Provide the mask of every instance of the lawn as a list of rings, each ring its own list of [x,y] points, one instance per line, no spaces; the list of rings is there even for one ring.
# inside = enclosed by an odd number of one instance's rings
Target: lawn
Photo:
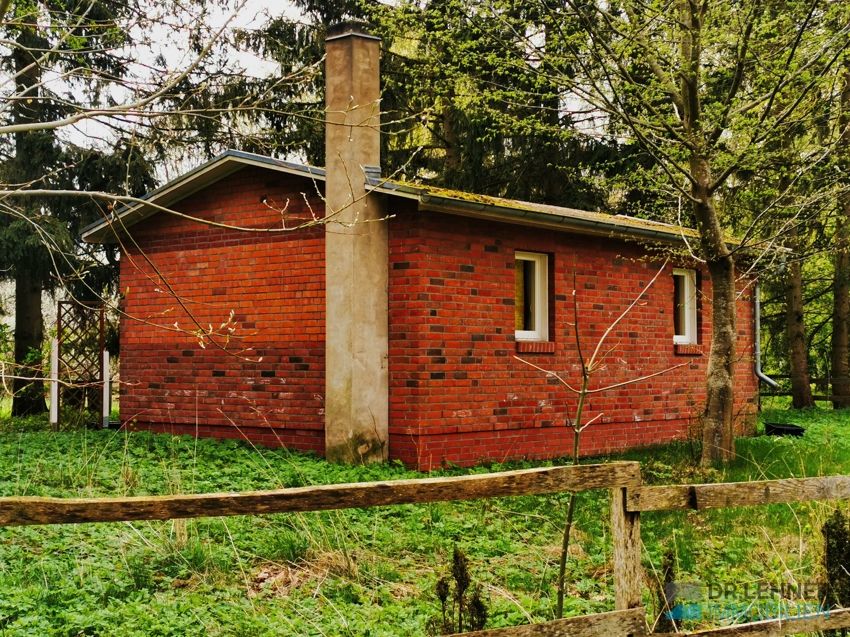
[[[551,619],[560,530],[566,495],[328,512],[145,523],[96,524],[0,529],[0,635],[421,635],[440,609],[434,591],[436,580],[445,573],[455,545],[468,554],[473,578],[491,607],[488,627]],[[162,494],[276,488],[285,486],[411,477],[419,475],[400,466],[342,467],[284,450],[257,449],[245,444],[113,431],[46,432],[36,422],[6,423],[0,438],[0,494],[70,496]],[[738,586],[747,582],[774,585],[817,579],[822,548],[819,527],[835,505],[804,504],[726,511],[645,514],[642,521],[646,564],[650,578],[657,575],[666,552],[673,556],[678,580]],[[804,439],[756,438],[738,440],[738,460],[724,472],[696,470],[688,443],[624,454],[623,458],[641,460],[646,481],[657,483],[751,479],[850,472],[850,417],[845,413],[822,410],[804,414],[776,410],[767,414],[769,420],[792,420],[808,427]],[[576,615],[613,608],[606,492],[590,492],[581,497],[575,545],[571,552],[567,613]]]

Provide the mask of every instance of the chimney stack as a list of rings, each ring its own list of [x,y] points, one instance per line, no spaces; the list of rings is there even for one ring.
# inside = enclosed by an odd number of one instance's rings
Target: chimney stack
[[[338,462],[360,463],[386,460],[388,451],[388,297],[388,244],[387,225],[378,198],[366,192],[367,172],[380,171],[380,100],[379,67],[380,39],[369,34],[362,23],[349,22],[330,27],[326,41],[326,223],[325,227],[326,267],[325,451],[327,459]]]

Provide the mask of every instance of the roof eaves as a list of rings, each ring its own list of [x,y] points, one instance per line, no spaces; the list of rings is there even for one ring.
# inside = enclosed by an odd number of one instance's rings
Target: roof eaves
[[[373,191],[419,200],[422,209],[461,215],[571,231],[584,234],[645,240],[680,245],[691,239],[698,239],[697,231],[687,228],[619,215],[615,216],[602,213],[534,204],[492,197],[480,196],[380,179],[369,179]]]
[[[423,209],[438,212],[448,212],[465,216],[503,221],[575,232],[580,234],[646,240],[671,244],[684,244],[683,232],[672,232],[668,229],[658,229],[621,223],[612,220],[602,219],[604,215],[600,214],[595,217],[564,215],[515,207],[472,202],[430,195],[422,195],[421,200]]]

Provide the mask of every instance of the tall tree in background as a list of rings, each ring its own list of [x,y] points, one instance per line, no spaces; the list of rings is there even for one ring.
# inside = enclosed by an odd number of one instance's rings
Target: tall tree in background
[[[799,228],[794,224],[788,235],[787,246],[795,255],[789,262],[785,285],[785,315],[786,335],[789,351],[789,369],[792,397],[792,406],[796,409],[813,407],[815,403],[811,389],[811,379],[808,362],[809,351],[805,320],[803,266],[802,260],[796,256],[807,248],[805,228]]]
[[[171,110],[165,109],[164,116],[151,123],[149,147],[162,155],[182,158],[189,156],[196,160],[212,157],[230,148],[285,158],[297,158],[313,165],[324,166],[324,66],[325,36],[328,26],[349,19],[367,19],[369,4],[354,0],[339,2],[308,0],[292,0],[300,16],[279,15],[268,18],[263,24],[234,29],[214,52],[228,72],[196,74],[186,78],[170,100]],[[234,62],[236,52],[248,53],[252,58],[244,63]]]
[[[552,29],[577,20],[583,29],[564,33],[561,57],[553,58],[553,50],[542,51],[531,37],[526,44],[539,50],[544,72],[556,75],[572,96],[605,114],[611,124],[634,139],[664,173],[666,187],[676,192],[689,207],[683,220],[694,224],[700,235],[696,256],[705,262],[711,282],[712,338],[706,383],[706,400],[702,414],[704,464],[730,458],[733,452],[733,383],[736,354],[736,264],[740,250],[730,243],[725,231],[731,225],[724,203],[724,191],[735,173],[744,168],[758,172],[790,125],[813,119],[820,77],[812,74],[810,69],[830,70],[847,45],[847,19],[835,14],[842,11],[829,2],[783,3],[783,11],[771,12],[756,0],[732,4],[679,0],[672,4],[665,2],[580,3],[567,0],[567,12],[549,10]],[[561,73],[568,59],[577,67],[574,77]],[[749,230],[745,236],[760,236],[757,230]]]
[[[304,14],[297,20],[282,16],[271,19],[261,29],[241,31],[235,43],[278,67],[276,72],[260,77],[237,76],[202,93],[193,93],[189,103],[206,115],[202,126],[188,126],[198,133],[186,134],[186,118],[160,121],[163,127],[171,126],[172,147],[189,144],[212,156],[229,147],[284,157],[296,156],[314,165],[323,165],[324,81],[322,59],[327,26],[345,19],[364,20],[383,41],[382,70],[382,153],[384,174],[479,193],[597,209],[607,203],[595,169],[615,155],[616,143],[579,134],[570,115],[559,108],[560,89],[530,66],[530,59],[513,66],[500,61],[500,50],[509,41],[523,47],[523,33],[540,18],[512,1],[507,25],[469,20],[467,2],[444,0],[391,6],[375,2],[334,3],[299,0],[295,3]],[[234,97],[247,95],[254,108],[249,115],[240,110]]]
[[[617,147],[611,140],[581,134],[572,113],[561,108],[559,79],[534,69],[536,52],[525,48],[525,34],[530,30],[539,31],[544,51],[551,35],[541,17],[539,7],[520,2],[506,2],[499,21],[478,20],[468,1],[440,0],[427,3],[402,5],[380,21],[390,40],[402,42],[404,46],[391,46],[390,51],[398,49],[399,73],[388,82],[391,91],[396,85],[405,96],[403,115],[410,118],[421,112],[418,124],[396,134],[394,151],[408,157],[418,145],[423,148],[413,176],[444,187],[552,204],[597,209],[607,204],[599,177]],[[503,55],[505,46],[529,55],[520,61]]]
[[[825,56],[814,61],[808,73],[821,77],[812,93],[813,118],[801,117],[791,118],[773,144],[755,171],[746,166],[733,175],[733,184],[725,190],[726,207],[730,210],[733,232],[748,233],[757,214],[763,218],[762,237],[787,249],[762,260],[760,278],[768,295],[765,305],[765,324],[773,369],[789,377],[793,408],[813,407],[812,375],[828,379],[834,362],[846,360],[846,352],[842,356],[842,320],[834,321],[833,313],[847,296],[841,285],[841,237],[844,232],[840,214],[844,175],[841,166],[845,147],[841,105],[845,66]],[[838,12],[820,24],[825,37],[840,32],[842,14]],[[765,7],[775,14],[788,8],[780,2]],[[806,165],[800,166],[800,157],[806,158]],[[822,393],[828,393],[826,386],[821,385]]]
[[[836,409],[850,407],[850,180],[847,176],[850,172],[850,58],[845,54],[840,74],[840,84],[838,139],[839,156],[836,165],[840,175],[842,175],[841,188],[837,198],[835,231],[835,242],[832,329],[832,385],[833,405]]]
[[[12,415],[25,415],[45,410],[41,363],[43,337],[42,292],[67,283],[62,279],[72,273],[83,290],[94,281],[109,279],[100,256],[83,265],[77,238],[81,226],[108,212],[110,195],[141,194],[153,184],[150,166],[128,140],[150,106],[169,95],[175,104],[180,84],[203,69],[200,63],[211,50],[204,40],[211,30],[202,22],[192,30],[179,26],[194,52],[180,69],[170,65],[162,56],[151,65],[137,62],[142,47],[152,56],[153,31],[165,37],[170,27],[164,16],[174,16],[174,10],[138,2],[26,0],[2,2],[3,57],[0,118],[0,172],[4,194],[0,212],[0,273],[15,280],[15,363]],[[105,187],[111,189],[88,201],[78,196]],[[202,1],[180,6],[197,8],[203,18]],[[86,290],[88,297],[96,296],[101,290]]]
[[[45,188],[68,185],[70,178],[63,165],[70,159],[53,129],[38,129],[41,123],[73,114],[74,90],[92,100],[106,78],[120,76],[124,61],[107,53],[126,43],[124,34],[117,24],[122,12],[131,12],[131,5],[99,2],[74,3],[19,1],[11,3],[2,28],[10,49],[4,74],[8,88],[4,115],[6,123],[15,127],[13,135],[4,139],[3,181],[16,188]],[[43,339],[42,292],[55,286],[54,260],[46,243],[34,227],[41,227],[52,240],[54,248],[67,254],[73,254],[74,207],[41,198],[34,198],[13,210],[6,206],[0,238],[4,271],[13,277],[15,282],[15,361],[17,368],[14,384],[12,415],[25,415],[44,411],[46,407],[41,382],[41,352]],[[48,74],[60,75],[70,95],[58,94],[48,88]]]

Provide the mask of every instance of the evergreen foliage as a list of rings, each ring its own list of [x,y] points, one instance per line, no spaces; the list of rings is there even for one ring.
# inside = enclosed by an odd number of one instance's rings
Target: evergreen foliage
[[[821,598],[824,609],[850,607],[850,573],[847,568],[850,563],[850,524],[841,509],[836,509],[823,525],[821,529],[824,541],[823,563],[825,579],[822,587]],[[847,635],[846,629],[837,629],[824,632],[831,637]]]

